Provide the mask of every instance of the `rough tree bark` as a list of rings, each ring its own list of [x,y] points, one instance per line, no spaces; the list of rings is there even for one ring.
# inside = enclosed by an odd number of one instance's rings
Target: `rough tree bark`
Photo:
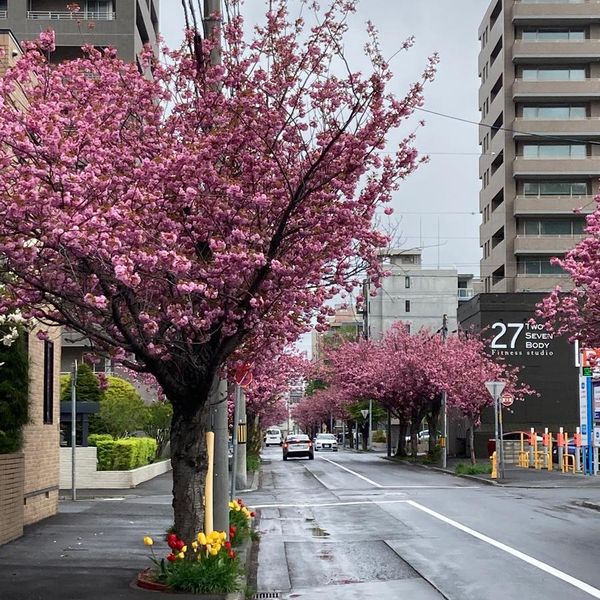
[[[404,457],[407,455],[406,448],[406,439],[407,423],[404,418],[399,417],[399,429],[397,445],[396,450],[396,456],[400,457]]]
[[[476,457],[474,443],[474,427],[472,421],[469,421],[469,426],[467,436],[468,434],[468,441],[469,445],[470,455],[471,464],[476,465]]]
[[[439,397],[434,400],[430,411],[427,416],[427,420],[429,433],[429,443],[428,450],[429,454],[434,454],[438,441],[438,426],[441,409],[441,398]]]

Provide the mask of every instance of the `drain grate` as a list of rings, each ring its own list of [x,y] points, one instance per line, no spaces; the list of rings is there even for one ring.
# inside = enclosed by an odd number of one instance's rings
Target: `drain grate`
[[[279,592],[258,592],[253,596],[253,600],[279,599],[281,597],[280,596]]]

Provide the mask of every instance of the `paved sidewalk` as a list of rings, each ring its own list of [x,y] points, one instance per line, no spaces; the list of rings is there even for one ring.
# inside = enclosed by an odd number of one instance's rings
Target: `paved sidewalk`
[[[134,489],[80,492],[78,501],[62,500],[58,515],[26,528],[22,538],[0,547],[0,599],[6,600],[95,600],[148,599],[153,593],[129,586],[139,571],[151,565],[148,549],[141,541],[146,534],[154,538],[157,555],[166,554],[165,532],[172,523],[171,493],[172,481],[170,471]],[[187,594],[162,594],[160,598],[196,598]]]
[[[484,483],[503,487],[535,489],[570,488],[600,488],[600,476],[588,476],[578,473],[563,473],[556,469],[556,464],[553,471],[520,468],[513,465],[507,465],[505,472],[505,478],[501,480],[493,480],[490,475],[455,475],[454,470],[457,464],[462,463],[469,464],[469,459],[463,458],[459,459],[449,458],[446,469],[433,465],[426,465],[416,462],[407,460],[389,459],[386,455],[381,455],[384,459],[401,464],[421,467],[446,473],[450,475],[476,480]],[[477,462],[484,464],[483,459]]]

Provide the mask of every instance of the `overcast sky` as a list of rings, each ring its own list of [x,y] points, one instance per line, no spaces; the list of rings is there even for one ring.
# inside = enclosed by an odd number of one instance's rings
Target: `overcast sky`
[[[479,188],[477,126],[421,112],[415,115],[415,121],[424,117],[428,125],[419,131],[416,145],[420,152],[430,154],[431,162],[422,166],[404,183],[394,199],[395,218],[401,218],[400,230],[403,246],[414,247],[422,244],[424,248],[424,262],[427,266],[456,267],[460,273],[478,273],[480,254],[478,233],[480,220],[478,205]],[[473,121],[479,121],[477,100],[478,84],[477,58],[479,47],[477,31],[488,1],[481,0],[362,0],[358,13],[352,20],[348,40],[347,52],[351,67],[360,69],[366,66],[362,52],[366,19],[371,19],[380,31],[384,54],[391,57],[405,38],[414,35],[417,43],[408,53],[402,53],[391,64],[398,78],[394,90],[401,95],[410,81],[416,80],[424,67],[427,56],[437,50],[441,59],[436,80],[426,90],[426,109]],[[162,33],[169,46],[179,46],[184,24],[181,0],[162,0],[160,22]],[[242,10],[248,22],[257,22],[264,13],[265,0],[247,0]],[[297,0],[290,0],[290,7],[298,6]]]

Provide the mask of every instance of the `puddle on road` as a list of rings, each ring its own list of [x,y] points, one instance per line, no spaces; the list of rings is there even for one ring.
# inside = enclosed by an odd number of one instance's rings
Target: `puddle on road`
[[[311,531],[313,537],[329,537],[330,535],[328,532],[321,528],[317,526],[313,527],[312,527],[310,531]]]

